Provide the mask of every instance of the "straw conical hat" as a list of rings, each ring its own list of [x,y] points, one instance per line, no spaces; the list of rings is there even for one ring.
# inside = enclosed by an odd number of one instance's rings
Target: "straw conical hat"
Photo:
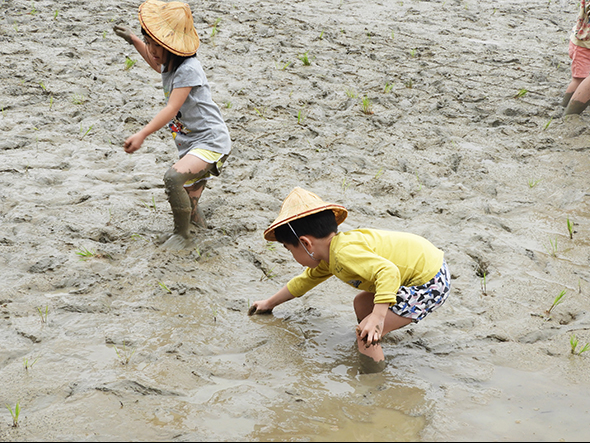
[[[274,230],[278,227],[294,220],[329,209],[333,211],[335,215],[338,226],[346,219],[348,212],[346,208],[340,205],[324,202],[320,197],[313,193],[305,190],[299,187],[295,187],[283,202],[279,215],[271,225],[271,226],[264,231],[264,238],[268,241],[277,241]]]
[[[152,39],[170,52],[180,56],[191,56],[196,53],[200,43],[198,35],[194,25],[192,14],[189,5],[185,3],[176,1],[166,3],[166,2],[155,0],[147,0],[139,6],[139,20],[141,25]]]

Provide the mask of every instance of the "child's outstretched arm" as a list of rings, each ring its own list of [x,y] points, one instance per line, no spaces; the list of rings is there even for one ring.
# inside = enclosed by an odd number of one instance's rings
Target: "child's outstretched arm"
[[[253,302],[248,311],[248,315],[259,314],[270,314],[274,308],[280,304],[293,299],[294,297],[290,292],[287,287],[287,284],[272,296],[266,300],[262,300]]]
[[[192,88],[190,87],[184,87],[182,88],[176,88],[172,90],[167,105],[142,129],[128,138],[124,143],[124,151],[130,154],[138,150],[147,136],[155,132],[163,127],[175,117],[188,96]]]
[[[156,72],[161,73],[159,65],[155,62],[147,49],[147,47],[143,41],[139,38],[128,28],[124,26],[116,25],[113,28],[116,35],[122,38],[130,44],[133,45],[138,52],[144,59]]]

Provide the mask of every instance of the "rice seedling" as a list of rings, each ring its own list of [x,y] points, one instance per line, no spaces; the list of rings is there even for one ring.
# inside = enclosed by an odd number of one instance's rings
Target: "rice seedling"
[[[165,291],[170,294],[173,292],[162,282],[158,282],[159,286]]]
[[[212,305],[211,307],[212,313],[213,314],[213,318],[214,322],[216,322],[217,316],[217,312],[216,307],[215,309]]]
[[[483,271],[483,275],[481,278],[481,290],[483,295],[487,295],[487,290],[486,279],[487,275],[485,271]]]
[[[102,34],[102,37],[103,39],[106,38],[107,32],[105,29]]]
[[[410,52],[410,56],[413,58],[415,58],[416,54],[416,50],[415,49],[411,49]]]
[[[542,179],[529,179],[528,182],[529,187],[532,188],[533,188],[538,185],[541,180]]]
[[[319,36],[319,39],[322,40],[324,35],[324,30],[322,30]]]
[[[18,427],[19,425],[19,418],[21,410],[20,405],[20,401],[17,401],[14,410],[9,406],[10,405],[5,404],[6,407],[9,411],[12,417],[13,421],[13,427]]]
[[[297,123],[301,125],[302,124],[304,119],[305,119],[305,115],[302,109],[298,111]]]
[[[570,338],[571,354],[574,355],[580,355],[584,352],[590,350],[590,343],[586,343],[578,352],[576,352],[577,346],[578,348],[579,341],[575,335],[574,333]]]
[[[384,93],[389,93],[393,87],[393,86],[392,82],[390,85],[390,83],[386,83],[385,87],[384,88]]]
[[[305,66],[309,66],[311,63],[311,62],[308,55],[309,50],[297,57],[302,61]]]
[[[93,126],[92,124],[84,133],[80,138],[81,141],[91,130],[92,130]],[[82,133],[83,129],[81,125],[80,129],[80,133]]]
[[[59,11],[56,9],[54,13],[54,19],[57,19],[59,14]]]
[[[81,94],[73,94],[72,99],[71,97],[72,103],[79,105],[83,104],[86,100],[86,98]]]
[[[353,183],[348,183],[346,179],[347,178],[344,178],[341,187],[343,192],[346,192],[351,185]]]
[[[284,63],[281,68],[280,65],[276,62],[275,61],[275,65],[277,69],[284,70],[290,66],[292,62],[289,61],[289,62]]]
[[[53,101],[53,97],[51,94],[50,99],[49,111],[50,110],[52,109],[53,102],[54,100]]]
[[[143,201],[141,201],[144,205],[147,208],[154,211],[154,213],[157,209],[155,199],[155,198],[152,194],[152,203],[151,205]]]
[[[347,96],[350,98],[355,98],[357,97],[357,93],[354,90],[350,89],[346,89],[345,91]]]
[[[23,364],[25,370],[28,371],[30,367],[31,368],[32,368],[34,364],[38,361],[39,357],[38,357],[31,363],[25,356]]]
[[[546,318],[550,318],[550,315],[553,309],[557,306],[563,302],[563,297],[566,295],[567,291],[566,289],[563,289],[555,298],[550,308],[545,311]]]
[[[117,346],[113,345],[114,348],[121,364],[123,365],[127,365],[136,351],[136,349],[132,350],[126,347],[125,342],[123,340],[123,344],[121,349],[117,348]]]
[[[365,96],[364,96],[362,100],[362,107],[363,113],[367,115],[371,115],[375,113],[373,111],[372,108],[372,103],[369,97]]]
[[[129,70],[136,64],[137,60],[131,59],[130,57],[126,56],[125,61],[125,66],[124,70]]]
[[[266,119],[265,113],[266,109],[264,107],[260,109],[256,108],[253,109],[258,113],[258,115],[264,119]]]
[[[131,235],[131,237],[134,241],[141,240],[145,240],[145,238],[141,235],[137,233],[135,233]]]
[[[568,216],[567,221],[567,226],[570,238],[571,239],[573,239],[573,235],[574,231],[573,228],[573,224],[569,218]]]
[[[520,89],[514,97],[515,98],[521,98],[525,96],[529,91],[528,90],[523,88],[524,89]]]
[[[553,240],[550,239],[550,246],[548,249],[545,245],[545,248],[549,254],[550,255],[553,257],[556,257],[557,255],[557,239]]]
[[[422,185],[418,176],[417,170],[415,174],[416,175],[416,179],[418,183],[418,191],[421,191],[422,187]]]
[[[384,173],[383,168],[380,168],[378,172],[376,174],[374,178],[376,179],[380,178],[383,174]]]
[[[544,130],[548,129],[548,127],[549,127],[551,123],[553,118],[550,118],[550,119],[545,125],[543,129]]]
[[[86,247],[81,247],[80,249],[76,251],[76,254],[80,256],[82,260],[86,260],[90,258],[95,257],[97,256],[96,251],[92,250],[92,251],[85,248]]]
[[[37,310],[40,316],[41,320],[42,323],[46,324],[48,321],[48,315],[49,309],[47,305],[46,305],[44,311],[41,307],[37,307]]]
[[[410,79],[405,82],[404,81],[404,86],[409,89],[412,89],[413,87],[413,81],[414,80]]]
[[[34,15],[38,12],[37,11],[35,7],[34,2],[31,2],[31,8],[32,8],[29,14]]]
[[[44,91],[48,90],[46,88],[46,87],[42,81],[40,82],[39,83],[39,84],[43,90]]]
[[[260,281],[265,281],[263,280],[269,279],[269,280],[277,276],[273,272],[276,267],[276,266],[267,271],[263,266],[262,271],[263,271],[263,275],[260,279]]]
[[[391,32],[391,38],[394,39],[395,38],[395,34],[393,30]]]
[[[276,243],[274,242],[267,242],[265,246],[265,248],[271,252],[276,250]]]
[[[233,105],[232,105],[231,101],[226,101],[224,105],[226,109],[228,109],[232,108]]]
[[[198,258],[200,258],[201,257],[201,253],[199,248],[196,246],[195,248],[195,252]]]

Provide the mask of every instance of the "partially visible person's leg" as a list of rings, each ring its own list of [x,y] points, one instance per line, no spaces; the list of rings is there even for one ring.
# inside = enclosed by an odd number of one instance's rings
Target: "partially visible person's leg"
[[[364,291],[356,295],[354,302],[354,309],[359,323],[373,311],[374,305],[373,301],[375,293]],[[357,345],[360,353],[365,356],[369,357],[377,363],[384,361],[384,356],[382,348],[379,343],[367,346],[361,338],[357,336]],[[404,327],[413,321],[411,319],[402,317],[393,313],[392,311],[388,309],[385,320],[382,336],[392,331]]]
[[[571,69],[572,75],[572,79],[565,92],[562,104],[565,108],[564,115],[573,114],[580,114],[588,105],[590,101],[590,81],[588,77],[590,74],[590,49],[577,46],[570,41],[569,48],[569,55],[572,61]]]
[[[164,177],[165,187],[166,193],[173,213],[174,225],[174,229],[173,234],[165,241],[164,246],[176,249],[181,249],[187,246],[186,240],[190,238],[190,225],[192,209],[191,201],[188,194],[183,185],[188,181],[198,179],[207,175],[212,167],[212,165],[197,157],[192,155],[186,155],[167,171]]]
[[[191,215],[190,219],[193,224],[199,227],[204,228],[208,228],[205,220],[203,211],[198,204],[200,198],[206,186],[206,180],[202,180],[198,182],[189,186],[190,187],[185,186],[185,190],[187,191],[190,201],[191,205]]]

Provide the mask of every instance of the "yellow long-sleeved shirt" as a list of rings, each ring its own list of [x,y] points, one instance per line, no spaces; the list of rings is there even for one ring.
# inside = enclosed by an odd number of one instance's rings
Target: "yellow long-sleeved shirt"
[[[409,233],[370,229],[358,229],[336,234],[331,240],[329,263],[322,260],[316,268],[308,268],[300,275],[291,279],[287,285],[290,293],[296,297],[303,295],[317,285],[333,275],[348,284],[358,289],[374,293],[374,302],[394,304],[399,286],[417,286],[428,282],[436,275],[442,266],[444,253],[423,237]]]

